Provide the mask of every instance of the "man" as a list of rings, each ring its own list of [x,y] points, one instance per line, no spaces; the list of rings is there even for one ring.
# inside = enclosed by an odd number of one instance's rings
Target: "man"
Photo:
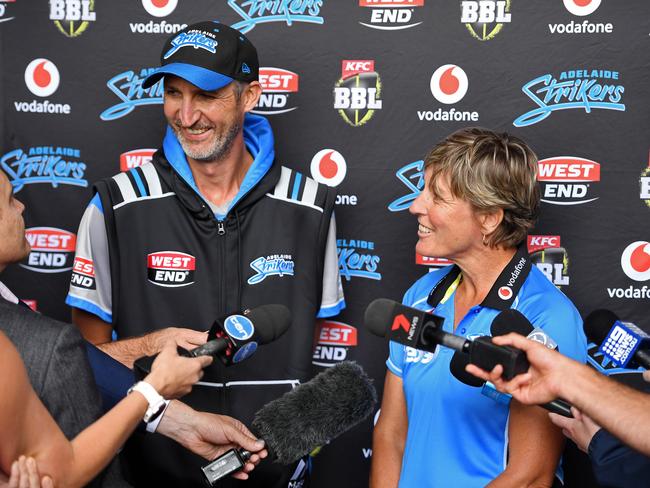
[[[608,486],[612,479],[616,477],[616,486],[639,486],[639,479],[647,480],[650,472],[650,463],[648,459],[615,446],[611,439],[603,438],[603,434],[597,434],[601,427],[623,442],[646,456],[650,456],[650,396],[619,383],[538,343],[513,333],[493,338],[495,344],[512,346],[524,351],[531,366],[528,371],[506,382],[501,376],[503,369],[499,364],[490,372],[484,371],[473,365],[467,365],[467,371],[483,379],[493,382],[497,389],[510,394],[520,402],[528,405],[543,404],[560,397],[572,404],[574,419],[568,419],[549,413],[553,422],[557,425],[583,449],[592,450],[592,458],[601,461],[603,470],[599,473],[599,464],[594,465],[596,477],[607,481]],[[612,476],[611,455],[618,456],[616,476]],[[646,371],[643,378],[650,381],[650,373]]]
[[[204,22],[189,26],[166,41],[162,51],[160,68],[143,82],[144,89],[164,79],[164,111],[168,125],[162,148],[155,154],[151,163],[97,183],[96,193],[82,219],[77,237],[76,262],[92,266],[94,282],[86,288],[73,279],[67,301],[73,308],[73,319],[85,337],[127,365],[139,355],[156,353],[163,337],[173,336],[189,346],[202,341],[215,318],[231,312],[270,303],[283,303],[293,312],[293,325],[281,339],[260,349],[255,356],[228,369],[213,364],[188,401],[194,406],[234,414],[247,423],[261,406],[310,377],[312,346],[315,318],[333,316],[344,306],[338,269],[333,212],[335,192],[274,161],[274,139],[269,123],[262,117],[250,114],[261,94],[257,51],[246,37],[230,27],[214,22]],[[150,438],[131,440],[124,453],[135,484],[144,486],[159,483],[189,487],[200,483],[199,461],[175,450],[172,444]],[[305,462],[296,467],[282,468],[265,463],[247,486],[281,487],[305,471]],[[110,342],[114,330],[121,341]],[[179,324],[193,329],[168,329]]]
[[[82,338],[75,327],[54,320],[34,312],[21,302],[5,285],[0,282],[0,328],[18,349],[24,362],[33,388],[67,438],[71,439],[97,419],[102,413],[100,400]],[[197,412],[180,402],[172,400],[160,420],[157,432],[175,440],[187,448],[208,459],[213,459],[227,449],[243,446],[247,449],[257,450],[252,435],[240,422],[229,417]],[[23,215],[24,205],[14,197],[11,185],[6,175],[0,172],[0,273],[9,265],[21,261],[30,254],[30,246],[26,239]],[[103,377],[103,384],[117,400],[125,396],[128,388],[135,382],[132,372],[114,361],[109,364],[111,378]],[[90,486],[129,486],[121,476],[117,463],[113,462]],[[239,473],[237,478],[246,479],[246,473]],[[113,361],[105,356],[104,361]]]

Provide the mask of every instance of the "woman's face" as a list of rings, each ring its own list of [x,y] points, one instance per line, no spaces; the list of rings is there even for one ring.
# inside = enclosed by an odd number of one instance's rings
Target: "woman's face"
[[[432,257],[441,257],[452,259],[462,256],[472,249],[482,247],[482,237],[481,228],[475,212],[469,202],[454,197],[449,188],[449,178],[445,175],[439,175],[437,181],[440,192],[439,198],[435,198],[430,189],[431,169],[427,168],[425,172],[425,187],[409,208],[410,213],[416,216],[418,221],[418,235],[419,239],[416,245],[416,252],[422,255]]]

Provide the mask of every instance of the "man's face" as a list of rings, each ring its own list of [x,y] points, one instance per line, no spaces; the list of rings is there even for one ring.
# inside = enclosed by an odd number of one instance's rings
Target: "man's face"
[[[25,226],[22,214],[24,210],[24,205],[13,196],[13,189],[6,175],[0,171],[0,270],[4,269],[7,265],[20,261],[28,256],[30,252],[30,246],[25,236]]]
[[[209,162],[221,160],[228,154],[237,135],[241,132],[245,112],[236,94],[233,83],[214,92],[205,91],[178,77],[167,75],[165,79],[164,111],[166,119],[174,131],[184,151],[188,157],[196,161]]]

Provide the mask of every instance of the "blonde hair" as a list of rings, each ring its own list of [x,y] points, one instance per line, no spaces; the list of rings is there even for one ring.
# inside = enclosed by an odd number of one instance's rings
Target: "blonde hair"
[[[498,228],[483,240],[489,246],[515,247],[524,240],[525,236],[535,223],[539,210],[540,194],[537,182],[538,158],[523,140],[506,133],[498,133],[482,128],[466,128],[454,132],[433,148],[425,158],[425,169],[431,168],[432,173],[429,182],[431,193],[437,198],[441,198],[438,183],[440,177],[448,177],[451,192],[454,197],[466,200],[479,212],[491,212],[503,208],[504,216]]]

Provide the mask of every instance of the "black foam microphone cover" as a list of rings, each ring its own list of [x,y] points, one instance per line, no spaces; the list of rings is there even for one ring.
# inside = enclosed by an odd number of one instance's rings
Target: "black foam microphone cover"
[[[465,384],[472,387],[482,387],[485,381],[467,372],[465,368],[469,363],[470,356],[461,352],[455,352],[451,360],[449,368],[451,373],[456,379]]]
[[[588,341],[600,345],[604,342],[613,325],[619,318],[614,312],[604,309],[598,309],[593,311],[585,318],[583,328]]]
[[[507,309],[500,312],[494,319],[491,325],[491,333],[493,337],[507,334],[512,332],[517,333],[526,337],[534,330],[534,328],[528,319],[520,312],[514,309]]]

